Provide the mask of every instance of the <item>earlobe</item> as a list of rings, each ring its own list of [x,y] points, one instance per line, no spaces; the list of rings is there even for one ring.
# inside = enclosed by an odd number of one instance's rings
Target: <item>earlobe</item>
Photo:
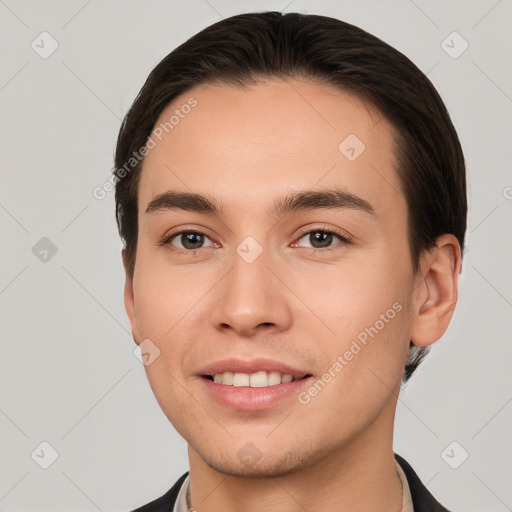
[[[446,332],[454,312],[458,296],[458,280],[461,268],[461,251],[459,242],[453,235],[447,234],[436,239],[436,247],[430,252],[426,254],[423,263],[424,267],[421,271],[424,277],[418,288],[415,301],[413,301],[416,312],[414,318],[411,331],[411,342],[417,346],[428,346],[438,340]]]
[[[134,299],[133,284],[133,278],[130,274],[129,269],[126,253],[126,249],[122,249],[122,255],[125,272],[124,299],[125,309],[130,322],[133,340],[138,345],[140,339],[137,326],[135,311]]]

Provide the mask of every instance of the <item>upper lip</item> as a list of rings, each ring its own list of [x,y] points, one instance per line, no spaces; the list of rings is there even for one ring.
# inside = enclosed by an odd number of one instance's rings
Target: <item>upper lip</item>
[[[210,364],[201,369],[198,373],[202,376],[220,374],[225,372],[242,373],[252,374],[261,371],[277,371],[283,375],[286,374],[292,375],[295,379],[301,378],[307,375],[311,375],[308,371],[293,367],[282,362],[265,358],[260,358],[245,360],[234,358],[230,358],[217,361]]]

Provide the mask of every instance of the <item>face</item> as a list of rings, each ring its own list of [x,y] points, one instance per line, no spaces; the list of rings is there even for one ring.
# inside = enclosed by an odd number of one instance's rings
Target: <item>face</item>
[[[397,175],[392,126],[360,99],[329,86],[291,80],[266,82],[243,89],[220,84],[195,88],[172,102],[162,114],[154,130],[179,110],[179,121],[158,136],[144,161],[139,188],[139,232],[133,280],[128,279],[124,297],[135,340],[153,354],[145,367],[151,387],[164,413],[190,446],[191,453],[218,471],[234,475],[278,475],[297,471],[361,440],[390,434],[398,389],[407,357],[412,324],[415,281],[408,245],[407,208]]]

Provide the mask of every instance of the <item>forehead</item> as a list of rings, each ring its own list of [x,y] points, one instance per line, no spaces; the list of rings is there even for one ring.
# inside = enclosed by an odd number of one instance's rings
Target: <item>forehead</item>
[[[151,137],[155,144],[144,160],[139,191],[139,204],[141,209],[157,195],[169,189],[214,195],[229,208],[261,206],[263,212],[272,199],[294,190],[335,187],[341,187],[368,200],[377,208],[404,203],[396,170],[394,131],[390,123],[373,107],[354,95],[325,84],[288,79],[264,82],[243,88],[222,84],[195,87],[177,98],[162,112]]]

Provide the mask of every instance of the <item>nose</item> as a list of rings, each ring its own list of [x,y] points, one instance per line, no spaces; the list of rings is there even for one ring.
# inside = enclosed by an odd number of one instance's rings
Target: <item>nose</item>
[[[237,254],[234,255],[232,268],[215,288],[213,313],[212,320],[215,328],[226,333],[230,332],[236,337],[250,337],[258,334],[284,331],[290,327],[293,321],[292,294],[279,278],[279,270],[276,265],[272,265],[264,251],[256,260],[249,263]]]

